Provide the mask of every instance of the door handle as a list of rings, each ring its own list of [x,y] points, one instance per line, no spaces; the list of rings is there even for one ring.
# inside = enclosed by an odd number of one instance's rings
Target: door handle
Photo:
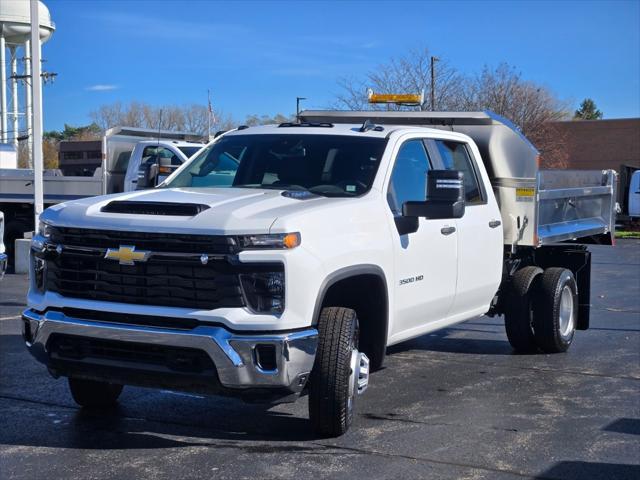
[[[441,233],[442,234],[446,236],[451,234],[455,232],[457,228],[453,227],[444,227],[440,229]]]
[[[497,220],[493,220],[489,222],[489,227],[492,228],[496,228],[501,225],[501,221]]]

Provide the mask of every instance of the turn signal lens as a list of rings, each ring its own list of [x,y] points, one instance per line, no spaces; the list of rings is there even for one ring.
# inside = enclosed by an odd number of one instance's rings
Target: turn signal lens
[[[294,248],[300,245],[301,241],[300,234],[298,233],[292,233],[284,235],[283,244],[285,248],[289,249]]]

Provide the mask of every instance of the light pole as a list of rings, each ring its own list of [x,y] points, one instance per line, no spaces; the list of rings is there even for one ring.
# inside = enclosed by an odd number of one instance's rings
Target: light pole
[[[31,0],[30,5],[31,36],[30,41],[31,53],[30,51],[31,62],[33,106],[33,130],[32,134],[33,142],[33,153],[32,153],[34,173],[34,207],[35,227],[37,233],[39,226],[39,217],[43,210],[43,151],[42,92],[41,63],[41,42],[39,34],[40,30],[39,11],[39,4],[38,0]]]
[[[437,57],[433,56],[430,57],[431,77],[431,90],[430,94],[431,100],[431,111],[435,111],[435,70],[434,66],[436,61],[440,61]]]
[[[296,121],[298,122],[300,121],[299,117],[300,113],[300,101],[302,100],[306,100],[306,97],[296,97]]]

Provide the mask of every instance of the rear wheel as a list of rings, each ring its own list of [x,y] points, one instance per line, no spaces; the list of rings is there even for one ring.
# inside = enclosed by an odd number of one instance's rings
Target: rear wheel
[[[325,436],[338,436],[344,434],[352,423],[355,398],[367,388],[369,362],[366,356],[358,351],[359,334],[358,319],[354,310],[340,307],[327,307],[322,310],[318,323],[319,338],[315,361],[309,382],[309,411],[312,427],[319,434]]]
[[[537,345],[533,328],[533,309],[534,291],[543,271],[540,267],[528,266],[517,271],[514,275],[507,290],[505,310],[505,327],[507,336],[510,343],[514,350],[520,352],[533,352],[537,349]]]
[[[577,323],[578,305],[578,294],[576,281],[571,271],[563,268],[553,267],[545,270],[541,278],[534,309],[533,323],[536,342],[539,348],[548,353],[554,353],[565,352],[571,344],[574,336]]]
[[[105,408],[115,405],[123,389],[123,385],[114,384],[98,381],[70,378],[69,377],[68,381],[71,393],[76,403],[84,407]]]

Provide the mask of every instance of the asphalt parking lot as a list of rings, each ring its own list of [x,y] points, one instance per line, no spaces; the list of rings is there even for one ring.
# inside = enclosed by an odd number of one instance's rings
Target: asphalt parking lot
[[[270,408],[236,400],[126,387],[117,410],[106,413],[83,411],[74,404],[63,379],[54,380],[28,354],[21,340],[19,313],[23,309],[27,278],[9,274],[0,284],[0,479],[190,478],[358,478],[501,479],[524,478],[557,479],[640,479],[640,240],[619,241],[617,247],[593,247],[592,329],[577,334],[569,353],[554,355],[514,355],[507,341],[501,318],[482,318],[390,348],[386,368],[373,374],[368,392],[358,400],[356,421],[349,433],[339,439],[315,439],[308,429],[306,400]]]

